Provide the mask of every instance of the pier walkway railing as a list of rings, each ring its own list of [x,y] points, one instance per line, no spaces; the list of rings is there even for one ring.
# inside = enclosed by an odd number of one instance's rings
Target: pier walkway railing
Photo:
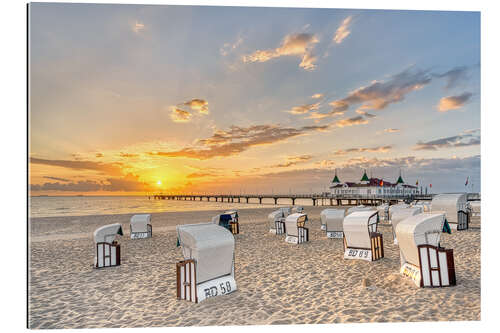
[[[149,199],[164,200],[202,201],[226,202],[235,203],[257,203],[262,204],[264,199],[273,200],[274,204],[279,204],[279,200],[290,200],[294,206],[297,199],[311,199],[313,206],[319,205],[320,201],[322,205],[357,205],[361,204],[368,205],[378,205],[384,202],[394,203],[401,200],[409,202],[415,200],[426,201],[430,201],[435,194],[387,195],[332,194],[327,193],[317,194],[166,194],[161,193],[157,194],[152,194],[148,195]],[[474,201],[480,200],[480,193],[468,193],[468,201]]]

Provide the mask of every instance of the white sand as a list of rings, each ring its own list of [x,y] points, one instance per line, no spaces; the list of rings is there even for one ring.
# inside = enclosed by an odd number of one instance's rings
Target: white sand
[[[31,328],[67,328],[226,325],[287,324],[316,323],[480,320],[480,234],[479,221],[475,220],[472,229],[442,236],[442,246],[454,249],[457,286],[445,288],[418,288],[410,280],[399,275],[399,250],[392,242],[391,226],[384,225],[380,227],[384,237],[385,258],[375,262],[344,260],[342,241],[329,239],[320,230],[319,213],[325,207],[305,207],[309,216],[310,242],[302,245],[292,245],[284,242],[284,236],[269,235],[266,217],[273,207],[239,210],[241,234],[236,236],[235,272],[238,290],[231,294],[210,299],[197,304],[176,300],[175,262],[182,259],[180,249],[176,247],[175,224],[209,221],[215,212],[182,212],[153,214],[153,239],[129,240],[129,215],[41,218],[31,220],[31,240],[29,304],[29,324]],[[94,249],[92,233],[98,226],[117,222],[122,223],[125,235],[120,240],[122,266],[97,270],[92,268]]]

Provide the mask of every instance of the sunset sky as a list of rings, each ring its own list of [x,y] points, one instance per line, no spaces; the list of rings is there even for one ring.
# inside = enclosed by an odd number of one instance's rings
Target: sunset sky
[[[431,185],[433,192],[465,191],[464,184],[468,176],[475,192],[480,190],[480,16],[478,12],[452,12],[168,6],[72,4],[30,4],[30,182],[32,195],[117,195],[153,192],[244,192],[305,193],[325,191],[337,167],[340,181],[359,181],[365,168],[369,174],[394,182],[400,170],[408,184]]]

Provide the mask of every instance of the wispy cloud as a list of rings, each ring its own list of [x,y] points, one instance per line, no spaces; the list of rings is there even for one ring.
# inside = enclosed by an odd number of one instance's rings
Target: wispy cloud
[[[49,176],[45,176],[42,178],[44,178],[57,181],[65,182],[69,182],[70,180],[68,179],[56,177]]]
[[[319,42],[319,40],[314,34],[306,33],[289,34],[283,39],[280,46],[274,49],[258,50],[251,54],[243,56],[243,62],[247,63],[260,62],[266,62],[272,59],[284,56],[300,56],[302,60],[299,66],[307,70],[314,70],[316,67],[315,63],[316,58],[312,53],[315,44]]]
[[[201,114],[209,114],[208,103],[206,100],[196,98],[189,101],[183,103],[184,106],[187,106],[194,110],[198,111]]]
[[[441,98],[439,103],[437,107],[440,112],[444,112],[458,109],[464,106],[465,103],[472,97],[472,93],[468,92],[465,92],[461,94],[456,96],[449,96]]]
[[[320,106],[320,105],[319,101],[318,103],[308,104],[294,107],[290,110],[285,111],[292,114],[302,114],[307,113],[313,110],[318,110]]]
[[[243,43],[243,39],[242,37],[238,37],[238,39],[233,43],[224,43],[224,45],[219,49],[220,53],[222,56],[226,56],[241,45]]]
[[[355,116],[357,117],[348,118],[339,120],[334,123],[336,127],[347,127],[356,125],[360,125],[367,124],[368,122],[368,120],[361,116]]]
[[[351,23],[352,19],[352,16],[349,16],[343,20],[341,24],[336,31],[334,37],[333,36],[333,41],[338,44],[342,43],[342,42],[350,33],[349,27]]]
[[[464,147],[469,146],[480,145],[480,131],[481,130],[477,129],[465,131],[459,135],[448,137],[442,138],[426,142],[419,141],[413,149],[414,150],[437,150],[443,148],[453,148]]]
[[[428,71],[416,70],[408,69],[404,71],[392,76],[387,81],[374,81],[367,86],[359,88],[348,94],[345,98],[333,101],[330,104],[333,108],[332,112],[343,112],[349,109],[351,105],[361,104],[361,109],[366,110],[380,110],[386,108],[389,104],[403,101],[406,95],[411,92],[420,89],[432,81]]]
[[[323,97],[324,95],[320,93],[317,93],[313,95],[310,97],[314,99],[319,99]]]
[[[189,122],[191,119],[191,113],[182,109],[175,107],[171,107],[171,112],[170,116],[172,120],[172,121],[180,123],[187,122]]]
[[[30,191],[52,191],[75,192],[96,192],[100,191],[121,192],[141,192],[150,190],[152,188],[147,184],[140,181],[137,176],[129,175],[119,178],[109,178],[104,181],[86,180],[75,182],[67,182],[63,183],[57,182],[49,182],[42,184],[34,184],[30,185]]]
[[[312,159],[312,155],[301,155],[297,156],[291,156],[287,157],[286,161],[282,163],[276,164],[269,166],[271,168],[285,168],[296,165],[302,163],[304,163]]]
[[[120,152],[119,156],[121,157],[128,158],[134,158],[139,156],[139,154],[130,153],[126,153]]]
[[[196,147],[187,147],[181,150],[164,152],[149,152],[150,155],[169,157],[183,157],[203,160],[218,157],[222,157],[236,155],[253,147],[278,143],[294,137],[327,130],[333,125],[328,123],[328,125],[308,126],[304,126],[299,128],[285,127],[278,125],[256,125],[248,127],[231,126],[228,131],[218,130],[210,137],[206,139],[199,140]]]
[[[389,133],[393,133],[400,132],[400,129],[392,128],[391,128],[384,129],[384,132]]]
[[[466,66],[460,66],[452,69],[446,72],[439,74],[438,73],[432,74],[436,77],[441,78],[445,78],[447,82],[446,86],[444,87],[447,89],[455,88],[468,79],[468,67]]]
[[[123,165],[119,163],[104,163],[85,160],[73,161],[75,160],[54,160],[31,157],[29,163],[46,165],[66,168],[76,170],[88,170],[95,171],[110,175],[122,175],[122,169]]]
[[[138,33],[143,30],[145,29],[145,25],[142,23],[138,21],[137,21],[133,24],[132,29],[135,32],[133,33]]]
[[[332,154],[337,155],[345,155],[351,153],[374,153],[372,152],[381,153],[386,153],[392,150],[392,145],[389,145],[385,146],[380,146],[367,148],[365,147],[356,148],[352,148],[344,150],[337,150]]]

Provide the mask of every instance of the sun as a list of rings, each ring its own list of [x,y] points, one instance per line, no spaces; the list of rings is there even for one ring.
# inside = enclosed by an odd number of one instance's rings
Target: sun
[[[161,180],[158,180],[157,183],[158,186],[161,186],[162,184]]]

